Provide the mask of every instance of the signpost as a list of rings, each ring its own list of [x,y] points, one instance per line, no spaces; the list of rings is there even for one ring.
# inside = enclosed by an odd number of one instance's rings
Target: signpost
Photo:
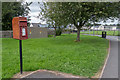
[[[19,44],[20,56],[20,73],[22,74],[23,69],[22,56],[22,40],[28,39],[27,26],[27,18],[25,17],[14,17],[12,21],[13,37],[14,39],[18,39],[19,40]]]

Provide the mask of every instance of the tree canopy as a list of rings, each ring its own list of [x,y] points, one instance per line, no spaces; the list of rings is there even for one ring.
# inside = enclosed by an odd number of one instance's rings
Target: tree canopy
[[[13,17],[17,17],[21,16],[26,17],[27,15],[29,21],[30,16],[28,16],[28,14],[30,10],[28,6],[32,4],[31,2],[29,3],[25,2],[27,3],[17,2],[3,2],[2,5],[2,30],[12,30],[12,21]]]
[[[43,16],[42,18],[46,20],[48,22],[52,22],[53,20],[56,24],[57,25],[63,25],[74,24],[78,31],[77,32],[77,41],[80,41],[80,30],[85,24],[92,23],[100,21],[106,21],[107,19],[111,19],[118,18],[120,13],[119,8],[120,10],[120,3],[114,2],[45,2],[40,5],[42,5],[41,10],[41,14],[39,14]]]

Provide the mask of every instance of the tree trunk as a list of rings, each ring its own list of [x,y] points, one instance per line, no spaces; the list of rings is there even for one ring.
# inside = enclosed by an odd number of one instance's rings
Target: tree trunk
[[[78,28],[77,31],[77,37],[76,41],[79,42],[80,40],[80,28]]]
[[[70,28],[69,34],[71,34],[71,30],[72,31]]]
[[[94,29],[93,31],[93,37],[94,35]]]
[[[113,36],[115,35],[115,31],[114,29]]]
[[[54,39],[56,36],[56,27],[54,27],[55,31],[54,35]]]
[[[97,29],[97,36],[98,34],[98,27]]]

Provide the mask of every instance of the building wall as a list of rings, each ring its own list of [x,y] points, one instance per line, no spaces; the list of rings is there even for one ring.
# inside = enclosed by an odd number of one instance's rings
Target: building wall
[[[117,30],[117,26],[99,26],[98,28],[94,27],[96,28],[92,27],[91,26],[91,30]]]
[[[39,38],[48,37],[48,29],[47,28],[33,27],[28,27],[28,38]],[[0,37],[1,38],[13,38],[13,31],[0,31],[0,35],[3,35],[1,36]]]
[[[48,30],[48,35],[55,35],[55,30]]]
[[[41,38],[48,37],[48,29],[46,28],[34,27],[29,27],[28,30],[28,38]]]

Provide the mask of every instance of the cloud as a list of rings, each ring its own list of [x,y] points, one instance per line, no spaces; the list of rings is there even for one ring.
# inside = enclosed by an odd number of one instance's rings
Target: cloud
[[[31,16],[30,20],[31,19],[30,23],[39,23],[40,21],[41,20],[35,17],[39,15],[39,12],[30,12],[29,15],[30,16]]]
[[[25,0],[25,2],[41,2],[45,0],[43,0]]]
[[[33,2],[29,7],[31,10],[31,12],[39,12],[40,10],[40,8],[38,2]]]
[[[31,12],[30,11],[29,16],[33,17],[37,17],[39,14],[39,12]]]
[[[31,11],[30,12],[28,15],[32,17],[29,18],[32,20],[28,22],[32,23],[37,23],[41,22],[42,24],[42,21],[40,19],[36,18],[39,14],[40,13],[39,4],[37,2],[33,2],[29,7]]]

